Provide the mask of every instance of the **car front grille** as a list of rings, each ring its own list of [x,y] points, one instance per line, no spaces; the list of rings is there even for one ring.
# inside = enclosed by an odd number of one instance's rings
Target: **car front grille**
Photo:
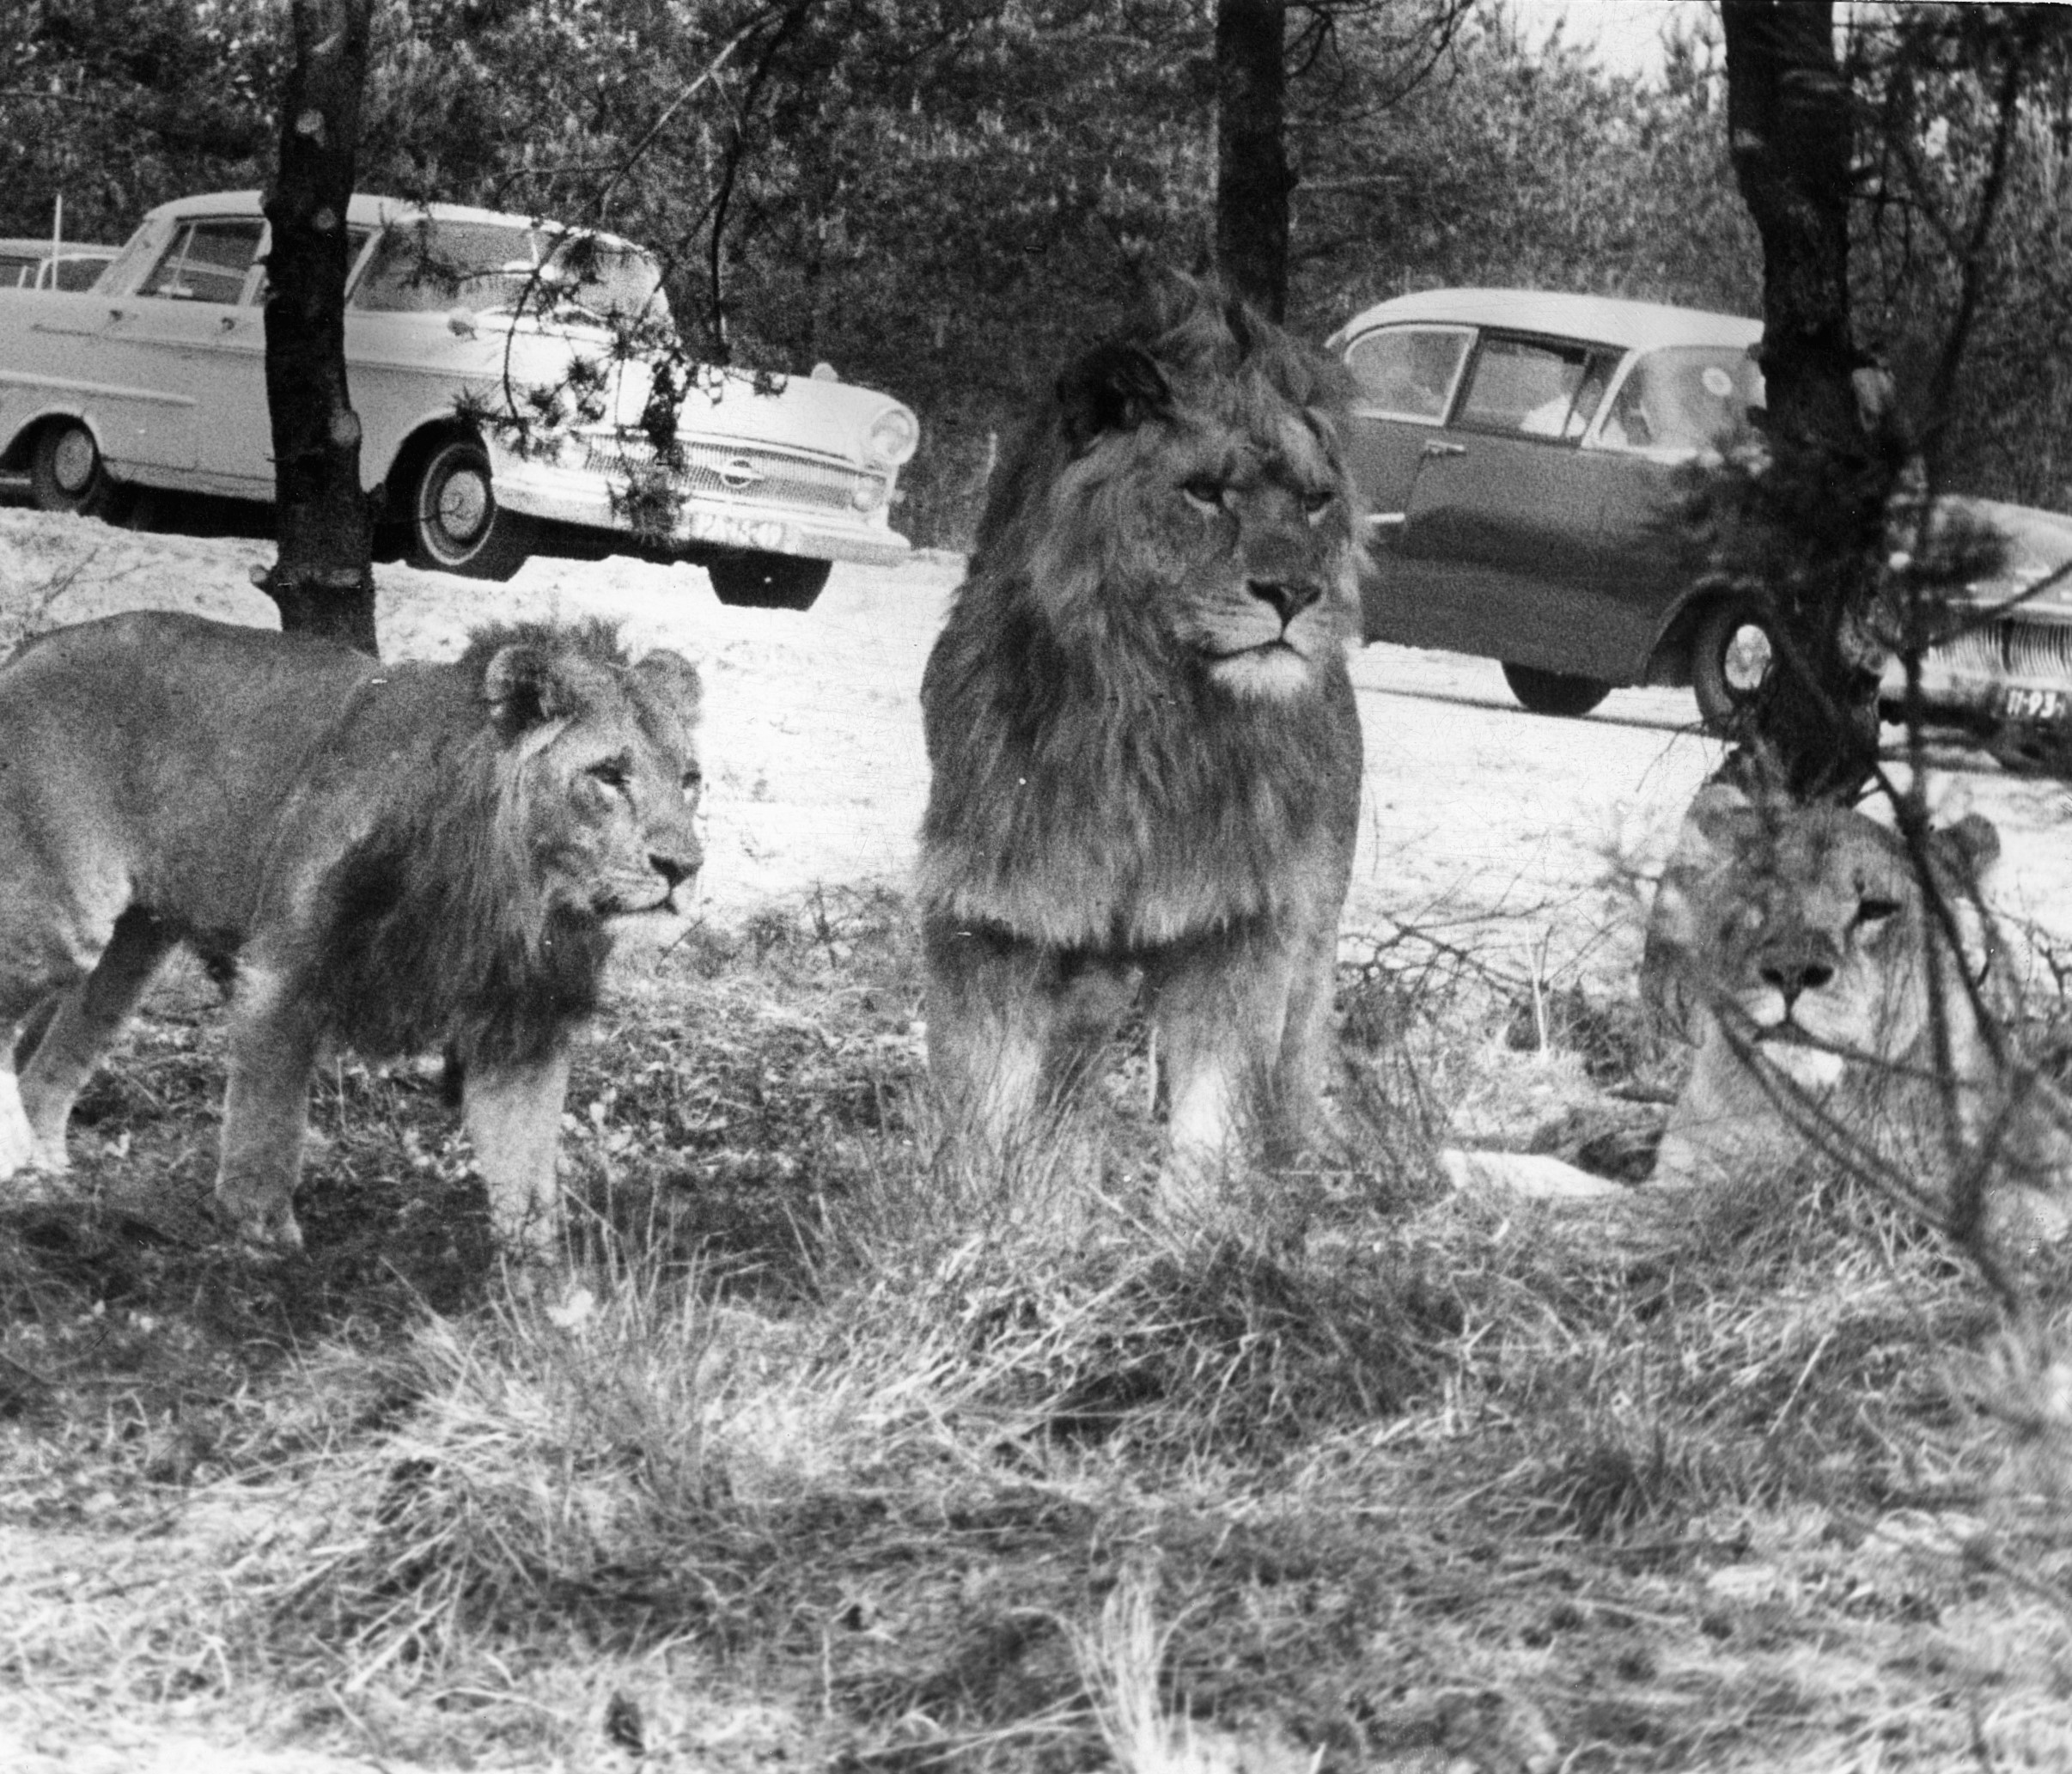
[[[769,448],[737,448],[693,442],[681,445],[682,467],[669,471],[669,481],[677,491],[689,495],[723,497],[760,505],[855,513],[852,495],[859,482],[875,479],[838,464]],[[592,445],[587,453],[586,466],[594,472],[632,477],[652,473],[656,467],[653,448],[646,442],[621,438],[608,446]]]
[[[2072,686],[2072,626],[2008,619],[1973,628],[1931,649],[1928,657],[1935,665],[1961,675],[1981,674],[2020,681],[2038,681]]]

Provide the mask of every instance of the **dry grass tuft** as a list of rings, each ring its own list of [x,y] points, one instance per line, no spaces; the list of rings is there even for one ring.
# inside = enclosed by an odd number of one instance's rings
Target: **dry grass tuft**
[[[13,1209],[0,1224],[0,1548],[64,1546],[16,1563],[23,1611],[0,1716],[185,1718],[386,1761],[594,1766],[759,1766],[777,1756],[849,1766],[1319,1770],[1588,1766],[1610,1770],[2059,1765],[2072,1740],[2066,1660],[2069,1277],[2040,1265],[2032,1324],[2004,1332],[1978,1278],[1892,1206],[1850,1186],[1792,1178],[1683,1219],[1549,1209],[1438,1195],[1429,1155],[1450,1115],[1484,1114],[1528,1140],[1622,1077],[1618,1017],[1563,997],[1517,1052],[1510,986],[1434,967],[1350,969],[1339,1150],[1298,1173],[1250,1178],[1186,1224],[1152,1210],[1156,1143],[1129,1039],[1081,1140],[1022,1153],[1003,1178],[939,1159],[920,1079],[919,978],[902,907],[883,896],[825,896],[732,936],[698,932],[625,989],[576,1078],[570,1151],[596,1212],[580,1265],[503,1275],[430,1077],[341,1068],[320,1093],[303,1264],[255,1271],[216,1244],[203,1211],[221,1066],[208,988],[175,980],[91,1099],[76,1150],[82,1202]],[[85,1593],[70,1575],[96,1561],[149,1576]]]

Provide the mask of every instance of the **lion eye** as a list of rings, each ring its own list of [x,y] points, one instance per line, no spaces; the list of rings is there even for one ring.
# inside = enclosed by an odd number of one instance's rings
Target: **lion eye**
[[[625,759],[615,758],[601,761],[589,767],[587,773],[607,789],[624,794],[631,783],[631,770]]]
[[[1208,477],[1198,477],[1184,484],[1181,490],[1191,502],[1208,511],[1219,511],[1223,508],[1226,489],[1222,481]]]
[[[681,789],[684,799],[687,802],[696,800],[702,789],[702,772],[695,768],[686,770],[681,779]]]
[[[1303,496],[1302,508],[1306,515],[1313,519],[1319,516],[1334,503],[1336,495],[1333,491],[1326,488],[1310,491]]]
[[[1863,924],[1883,922],[1897,915],[1902,909],[1900,902],[1891,899],[1867,896],[1860,899],[1856,920]]]

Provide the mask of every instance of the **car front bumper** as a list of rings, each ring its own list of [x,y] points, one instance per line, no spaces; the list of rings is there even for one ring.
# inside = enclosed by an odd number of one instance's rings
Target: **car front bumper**
[[[826,510],[800,511],[689,492],[678,492],[668,500],[673,509],[667,527],[637,525],[610,474],[595,469],[515,456],[499,449],[493,454],[493,472],[497,501],[504,508],[527,516],[587,529],[609,532],[696,556],[715,550],[742,550],[872,565],[899,564],[911,554],[908,539],[860,514],[853,521]]]

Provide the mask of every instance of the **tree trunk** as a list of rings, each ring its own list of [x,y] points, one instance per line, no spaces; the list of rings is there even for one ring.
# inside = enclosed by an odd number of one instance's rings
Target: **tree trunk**
[[[1761,239],[1764,259],[1763,363],[1770,465],[1761,484],[1757,519],[1784,531],[1770,558],[1791,559],[1794,570],[1769,586],[1783,657],[1754,704],[1749,737],[1783,771],[1787,788],[1802,798],[1849,798],[1868,780],[1875,760],[1877,663],[1862,637],[1882,559],[1884,511],[1899,463],[1859,399],[1854,375],[1867,364],[1851,338],[1848,272],[1851,137],[1850,96],[1833,55],[1831,6],[1827,0],[1722,0],[1728,79],[1728,118],[1734,171]]]
[[[278,557],[260,586],[278,605],[283,630],[323,635],[369,653],[376,652],[370,518],[360,472],[361,426],[349,399],[344,345],[344,285],[349,265],[346,213],[354,183],[360,105],[369,58],[370,0],[292,0],[294,61],[283,104],[278,174],[264,207],[271,228],[265,325],[267,392],[275,458]]]
[[[1216,205],[1216,251],[1218,267],[1230,286],[1277,322],[1284,318],[1287,294],[1290,195],[1295,181],[1288,164],[1285,143],[1285,0],[1217,0],[1214,50],[1217,101],[1217,176]]]

